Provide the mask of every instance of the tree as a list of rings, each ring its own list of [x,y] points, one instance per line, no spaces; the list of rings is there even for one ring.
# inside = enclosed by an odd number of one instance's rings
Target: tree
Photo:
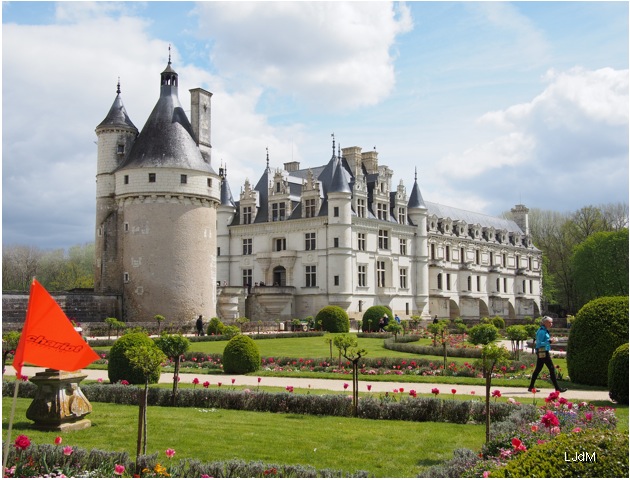
[[[598,232],[589,236],[586,240],[576,246],[571,260],[575,281],[576,289],[579,293],[579,306],[583,305],[589,301],[598,297],[609,296],[628,295],[629,276],[628,229],[622,229],[614,232]]]
[[[186,353],[190,347],[190,341],[181,334],[169,334],[163,331],[159,338],[155,339],[154,341],[158,348],[163,352],[166,357],[172,358],[175,363],[172,394],[172,403],[175,407],[177,403],[178,386],[180,365],[182,356]]]
[[[386,327],[385,326],[385,330],[394,334],[394,342],[398,341],[397,340],[397,335],[403,331],[403,327],[396,321],[390,321]]]
[[[154,318],[158,325],[158,333],[160,333],[161,329],[161,321],[162,323],[165,319],[165,317],[159,314],[155,315]]]
[[[449,319],[441,319],[436,323],[432,323],[427,326],[427,329],[434,335],[433,344],[435,347],[437,343],[437,337],[440,337],[443,350],[443,354],[444,370],[447,366],[447,346],[449,334],[448,325],[450,321]]]
[[[9,354],[13,354],[17,348],[21,334],[16,331],[12,331],[5,333],[2,337],[2,371],[4,375],[5,370],[6,360]]]
[[[514,359],[519,361],[520,351],[524,341],[531,337],[528,334],[528,330],[522,325],[512,325],[506,329],[507,338],[511,341],[511,345]]]
[[[119,333],[120,329],[125,328],[126,324],[123,322],[113,317],[109,317],[104,319],[104,321],[108,326],[108,340],[111,336],[111,330],[113,327],[116,331],[116,335],[119,336]]]
[[[149,381],[152,374],[167,359],[163,352],[155,346],[147,345],[137,345],[125,351],[125,355],[132,366],[143,374],[145,379],[144,390],[139,399],[139,415],[138,428],[137,451],[137,458],[141,453],[146,456],[147,434],[147,414],[146,416],[148,389]]]
[[[352,375],[353,379],[352,383],[353,395],[352,406],[353,412],[353,416],[358,416],[358,363],[361,357],[366,355],[367,351],[364,349],[359,349],[356,337],[346,334],[343,334],[334,336],[334,344],[339,350],[341,356],[342,356],[352,363]]]

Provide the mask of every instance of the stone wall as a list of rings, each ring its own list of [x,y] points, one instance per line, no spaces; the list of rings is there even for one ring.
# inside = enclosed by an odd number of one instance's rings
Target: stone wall
[[[122,305],[122,300],[120,296],[112,295],[96,294],[90,290],[80,291],[50,293],[51,295],[70,319],[78,323],[101,322],[108,317],[121,319]],[[21,328],[25,319],[29,296],[27,293],[12,292],[8,293],[2,293],[2,317],[3,331]]]

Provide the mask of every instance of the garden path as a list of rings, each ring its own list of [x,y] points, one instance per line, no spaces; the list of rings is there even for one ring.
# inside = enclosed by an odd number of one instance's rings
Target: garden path
[[[484,395],[484,387],[480,385],[469,385],[376,381],[372,382],[360,381],[359,386],[360,392],[367,392],[369,384],[373,393],[391,392],[402,387],[406,393],[413,389],[420,394],[432,393],[432,388],[438,388],[441,395],[448,397],[451,393],[451,389],[455,389],[458,394],[470,394],[474,390],[476,398]],[[271,386],[284,388],[288,386],[304,389],[321,389],[336,392],[344,391],[344,384],[349,384],[349,380],[305,378],[269,377],[261,377],[260,386]],[[239,387],[247,386],[255,388],[258,384],[258,377],[245,375],[205,374],[185,374],[180,374],[180,382],[191,384],[194,378],[198,379],[200,385],[207,381],[216,386],[220,381],[225,388],[231,388],[233,379],[233,385]],[[577,401],[590,401],[597,400],[610,401],[607,390],[574,390],[570,389],[562,395],[566,400]],[[504,397],[534,397],[525,387],[493,387],[492,390],[499,390]],[[81,372],[86,375],[89,380],[107,379],[107,371],[85,369]],[[38,367],[23,367],[22,373],[29,377],[45,369]],[[543,388],[535,395],[541,401],[552,392],[553,388]],[[172,383],[172,373],[163,373],[160,378],[160,383]],[[8,378],[16,374],[11,366],[7,366],[5,374]],[[350,393],[350,386],[347,391]]]

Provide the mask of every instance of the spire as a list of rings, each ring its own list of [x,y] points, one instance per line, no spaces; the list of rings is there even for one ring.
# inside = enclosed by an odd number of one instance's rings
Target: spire
[[[408,204],[408,208],[427,208],[422,197],[417,181],[417,167],[414,174],[414,182],[411,194],[410,195]]]
[[[120,83],[120,77],[118,77],[118,80],[116,93],[117,93],[119,96],[121,92]]]
[[[98,130],[98,128],[115,126],[118,127],[124,127],[137,133],[137,129],[129,117],[123,104],[121,95],[120,78],[118,79],[115,99],[106,117],[96,128]]]
[[[269,153],[269,149],[270,148],[266,147],[266,170],[269,171],[270,171],[270,164]]]
[[[333,158],[335,155],[335,136],[334,131],[331,135],[332,139],[332,152]]]
[[[161,75],[161,87],[178,87],[178,74],[174,70],[171,65],[171,47],[169,43],[168,61],[167,66]],[[170,92],[173,89],[169,89],[169,94]],[[177,93],[177,90],[174,91]]]

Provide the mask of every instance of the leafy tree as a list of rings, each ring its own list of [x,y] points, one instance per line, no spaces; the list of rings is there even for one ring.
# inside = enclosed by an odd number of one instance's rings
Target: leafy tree
[[[364,349],[359,349],[356,337],[346,334],[339,335],[335,335],[334,340],[335,347],[339,349],[340,356],[342,356],[352,363],[352,373],[353,381],[352,385],[353,391],[353,399],[352,403],[353,407],[353,416],[358,416],[358,394],[359,390],[358,385],[358,363],[361,357],[366,355],[367,351]]]
[[[527,329],[522,325],[512,325],[506,329],[506,334],[507,338],[511,341],[511,345],[513,354],[515,360],[519,360],[520,351],[524,342],[529,338],[531,338]]]
[[[427,329],[434,335],[433,344],[435,347],[437,344],[437,338],[440,337],[443,350],[443,360],[445,370],[447,365],[447,346],[449,335],[448,336],[449,331],[448,327],[450,320],[448,319],[441,319],[436,323],[432,323],[427,326]]]
[[[394,334],[394,342],[398,341],[397,340],[397,335],[401,333],[403,330],[403,326],[396,321],[390,321],[386,327],[385,326],[385,330]]]
[[[623,229],[613,232],[598,232],[591,235],[576,247],[571,260],[575,281],[576,289],[579,293],[580,306],[595,298],[606,296],[628,295],[629,276],[628,229]]]
[[[166,318],[162,315],[158,314],[154,316],[154,318],[156,321],[158,325],[158,333],[160,333],[161,329],[161,324],[165,319]]]
[[[141,453],[141,445],[142,447],[142,454],[146,456],[147,434],[147,405],[148,387],[150,379],[156,369],[159,369],[161,364],[167,360],[163,352],[154,345],[146,344],[142,345],[137,345],[130,348],[124,352],[131,366],[143,375],[145,388],[139,399],[139,418],[137,448],[137,458]]]
[[[163,331],[159,338],[155,339],[154,341],[156,345],[164,354],[167,358],[172,358],[175,363],[173,380],[172,401],[174,407],[177,403],[178,383],[181,358],[188,350],[190,347],[190,341],[181,334],[169,334]]]
[[[20,337],[21,336],[20,332],[15,331],[11,331],[6,333],[2,335],[2,371],[4,375],[5,370],[6,360],[9,354],[10,354],[16,350],[18,346]]]
[[[490,324],[481,323],[474,326],[469,330],[468,335],[468,342],[474,345],[485,345],[495,341],[498,335],[498,329],[494,325]]]
[[[125,328],[126,324],[123,322],[113,317],[109,317],[104,319],[104,321],[108,326],[108,340],[111,336],[111,331],[113,327],[116,331],[116,336],[119,336],[119,331],[124,328]]]

